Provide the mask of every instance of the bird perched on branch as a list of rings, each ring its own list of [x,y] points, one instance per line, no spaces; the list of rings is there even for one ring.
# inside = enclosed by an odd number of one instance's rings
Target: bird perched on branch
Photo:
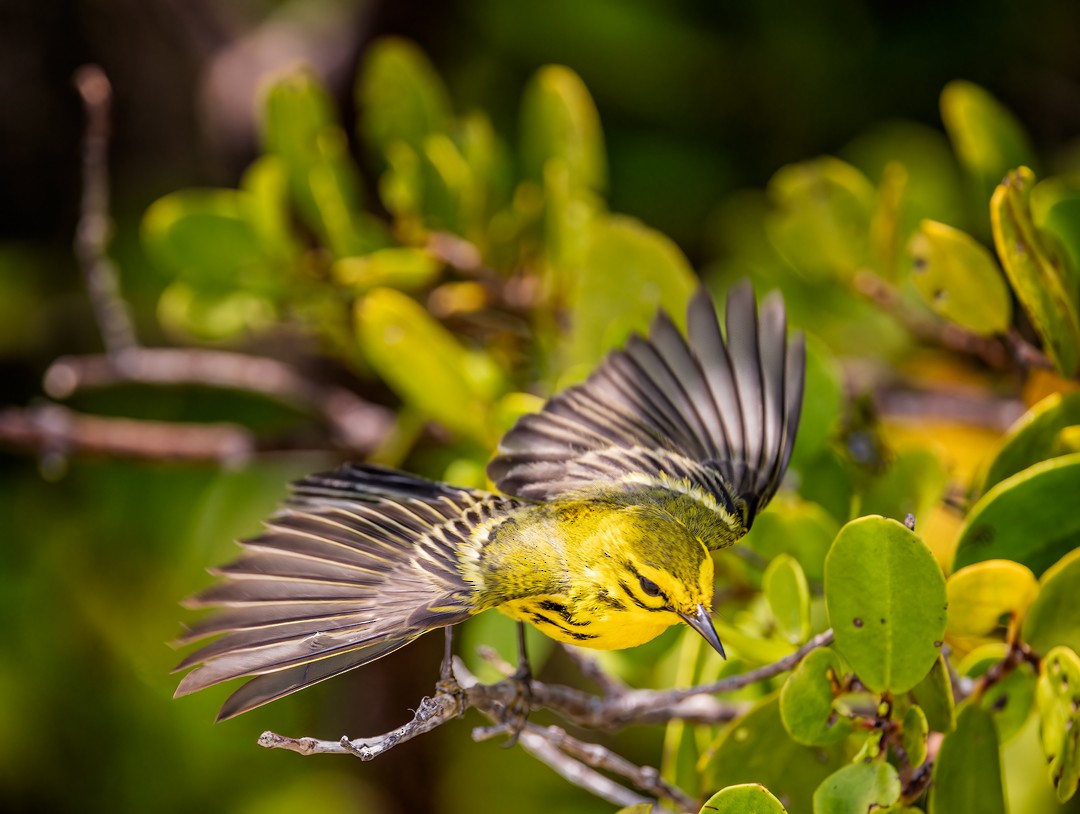
[[[555,396],[537,413],[525,416],[506,434],[487,472],[503,494],[460,488],[369,465],[350,465],[294,483],[290,499],[234,562],[216,571],[223,579],[189,602],[219,609],[184,632],[183,644],[222,634],[184,659],[177,669],[195,668],[180,681],[178,696],[235,678],[250,677],[225,703],[218,719],[228,718],[388,654],[432,629],[452,626],[493,607],[559,641],[600,649],[628,648],[650,640],[670,626],[684,620],[724,655],[710,617],[714,572],[710,553],[740,540],[779,486],[792,452],[803,396],[805,353],[801,334],[788,338],[783,302],[778,293],[766,298],[758,315],[749,283],[729,292],[724,341],[713,302],[703,288],[689,302],[686,339],[663,311],[656,316],[647,339],[634,335],[622,349],[611,352],[586,381]]]

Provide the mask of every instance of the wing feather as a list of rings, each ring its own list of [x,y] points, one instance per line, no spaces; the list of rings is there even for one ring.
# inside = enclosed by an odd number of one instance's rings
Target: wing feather
[[[595,488],[599,483],[622,484],[628,489],[661,486],[692,495],[744,531],[777,490],[789,461],[802,404],[805,350],[799,333],[789,338],[783,302],[778,293],[765,299],[759,316],[752,288],[747,282],[728,293],[725,340],[712,299],[703,288],[692,299],[688,308],[688,338],[684,338],[666,314],[656,316],[647,339],[634,335],[623,349],[611,352],[587,381],[553,397],[539,413],[523,417],[504,438],[487,471],[502,491],[525,499],[548,500]]]
[[[458,567],[463,556],[484,544],[485,536],[521,504],[513,498],[456,488],[372,466],[354,465],[321,475],[313,475],[295,484],[287,504],[267,522],[264,534],[240,544],[245,548],[239,559],[214,571],[222,579],[186,602],[191,608],[212,607],[217,610],[188,628],[180,638],[181,645],[217,636],[184,658],[176,669],[192,669],[181,681],[175,694],[184,695],[234,678],[255,677],[229,698],[218,718],[229,717],[385,655],[435,627],[456,624],[478,610],[473,589]]]

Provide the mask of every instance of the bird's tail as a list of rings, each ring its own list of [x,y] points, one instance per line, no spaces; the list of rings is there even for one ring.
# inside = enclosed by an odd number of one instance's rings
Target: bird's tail
[[[177,671],[196,666],[182,680],[175,693],[178,697],[233,678],[254,677],[228,698],[217,719],[228,718],[388,654],[433,628],[456,624],[475,612],[474,591],[459,567],[462,555],[478,545],[518,503],[514,499],[437,483],[379,467],[352,464],[330,473],[310,476],[293,485],[289,501],[267,522],[264,534],[241,543],[245,551],[238,560],[214,572],[223,579],[187,602],[190,607],[219,609],[183,632],[180,645],[222,634],[182,660]]]

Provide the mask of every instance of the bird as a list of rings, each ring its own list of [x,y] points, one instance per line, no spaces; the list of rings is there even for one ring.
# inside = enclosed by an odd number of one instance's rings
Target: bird
[[[301,479],[259,536],[243,541],[239,559],[213,571],[220,579],[186,604],[215,610],[184,629],[178,644],[205,642],[176,666],[187,671],[175,693],[180,697],[232,679],[249,679],[227,698],[217,717],[221,721],[380,658],[440,627],[447,630],[446,672],[452,628],[478,613],[496,608],[522,625],[527,622],[557,641],[594,649],[624,649],[649,641],[673,625],[684,621],[725,657],[710,615],[715,579],[712,553],[740,540],[780,486],[792,453],[802,407],[805,373],[805,339],[799,331],[789,332],[781,293],[765,296],[759,313],[752,286],[745,280],[727,292],[725,340],[713,300],[704,285],[688,300],[685,338],[666,311],[659,309],[646,336],[632,334],[623,347],[611,351],[584,382],[556,394],[537,412],[525,415],[504,435],[486,471],[498,491],[458,487],[375,465],[355,463]]]

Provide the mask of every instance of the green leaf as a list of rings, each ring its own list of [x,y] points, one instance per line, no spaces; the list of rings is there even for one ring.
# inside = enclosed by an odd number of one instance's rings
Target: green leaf
[[[442,263],[425,249],[406,247],[394,247],[374,251],[364,256],[344,258],[333,264],[331,273],[337,283],[357,293],[363,293],[375,287],[385,286],[404,291],[412,291],[426,287],[435,280],[442,268]]]
[[[1080,602],[1076,601],[1080,593],[1080,547],[1065,555],[1042,575],[1038,595],[1028,609],[1022,629],[1021,639],[1041,654],[1056,646],[1067,646],[1080,653]]]
[[[651,814],[654,808],[653,803],[641,803],[619,809],[615,814]]]
[[[869,255],[869,234],[876,193],[868,179],[852,166],[833,157],[823,158],[783,167],[769,181],[767,192],[773,207],[765,222],[770,241],[790,264],[812,281],[831,279],[849,280],[857,270],[867,266]]]
[[[380,155],[385,155],[391,144],[403,142],[419,152],[428,135],[448,132],[452,113],[448,92],[440,77],[424,53],[413,42],[395,37],[388,37],[379,40],[370,47],[358,75],[355,93],[359,117],[358,129],[370,148]]]
[[[956,80],[946,85],[940,96],[940,111],[944,125],[957,157],[972,183],[973,203],[976,211],[982,211],[994,188],[1010,169],[1023,165],[1032,166],[1033,156],[1027,135],[1013,115],[987,91],[971,82]]]
[[[600,219],[592,229],[585,263],[572,288],[570,301],[573,325],[570,337],[570,357],[582,379],[593,369],[607,351],[624,343],[630,333],[646,331],[658,308],[664,308],[678,325],[684,323],[687,302],[698,284],[689,262],[674,243],[660,233],[630,218],[613,216]]]
[[[944,733],[952,731],[955,727],[956,710],[952,684],[953,668],[947,665],[944,656],[940,656],[926,677],[912,689],[909,699],[911,703],[919,708],[926,720],[929,731]]]
[[[795,741],[808,746],[833,744],[842,741],[851,731],[850,721],[844,717],[839,717],[833,709],[834,689],[843,676],[839,658],[830,648],[818,648],[809,653],[800,663],[785,682],[780,695],[780,712],[785,727]]]
[[[749,783],[726,787],[708,799],[700,810],[699,814],[767,814],[786,814],[786,810],[777,798],[761,784]]]
[[[771,560],[783,554],[790,554],[799,562],[808,580],[819,584],[823,578],[825,557],[839,529],[839,524],[820,505],[783,494],[778,496],[762,514],[755,519],[752,529],[740,543],[748,546],[765,558]]]
[[[223,292],[193,287],[183,280],[177,280],[166,287],[159,299],[157,313],[159,321],[167,328],[209,341],[229,340],[243,333],[265,330],[275,321],[277,313],[274,303],[262,296],[241,289]]]
[[[330,96],[313,75],[305,71],[298,71],[279,80],[269,87],[265,97],[264,138],[267,151],[281,159],[288,177],[290,190],[301,216],[319,234],[336,256],[349,256],[363,253],[375,247],[384,239],[376,226],[362,216],[363,193],[359,173],[349,153],[347,137],[339,123]]]
[[[929,724],[924,711],[917,705],[908,708],[904,715],[903,720],[902,744],[907,758],[908,765],[915,768],[923,764],[927,756],[927,743],[929,735]]]
[[[982,335],[1002,334],[1012,325],[1012,301],[1001,271],[989,250],[965,232],[936,221],[924,220],[909,242],[909,252],[912,258],[912,279],[925,300],[938,315]]]
[[[846,524],[835,540],[825,563],[825,597],[829,618],[836,637],[835,647],[871,691],[907,692],[927,676],[938,655],[946,624],[945,580],[929,549],[918,536],[897,522],[879,517],[864,517]]]
[[[912,693],[915,701],[924,712],[931,730],[937,732],[948,732],[953,730],[955,725],[954,698],[948,669],[943,657],[939,657],[928,675],[917,685],[913,688]]]
[[[522,140],[521,151],[524,174],[535,181],[542,181],[552,161],[561,164],[568,173],[571,187],[601,191],[606,183],[606,161],[599,117],[592,98],[579,76],[567,67],[551,64],[537,71],[524,92],[522,112]]]
[[[1074,509],[1080,483],[1080,454],[1075,453],[1036,464],[998,483],[980,499],[970,511],[960,532],[952,566],[954,571],[976,562],[992,559],[1008,559],[1024,564],[1038,576],[1052,564],[1075,547],[1080,527],[1080,514]]]
[[[1041,738],[1044,752],[1049,763],[1049,775],[1059,800],[1064,803],[1075,794],[1080,778],[1080,657],[1069,647],[1058,647],[1049,652],[1043,661],[1036,689],[1036,699],[1041,717]]]
[[[918,518],[926,517],[939,501],[948,483],[948,472],[939,455],[929,449],[915,447],[902,450],[892,459],[884,472],[871,480],[864,491],[860,508],[861,514],[876,514],[902,521],[909,513]]]
[[[805,574],[795,558],[787,554],[781,554],[772,560],[764,572],[762,584],[764,592],[779,630],[786,639],[793,644],[800,644],[808,638],[810,630],[810,593]]]
[[[493,359],[484,352],[464,348],[457,339],[408,296],[389,288],[378,288],[357,303],[356,312],[358,335],[366,357],[378,374],[406,402],[428,417],[455,431],[485,444],[494,443],[494,428],[490,418],[494,400],[506,388],[501,372]]]
[[[899,776],[895,768],[883,761],[872,761],[847,765],[827,778],[816,790],[813,797],[813,814],[862,814],[878,807],[890,806],[899,799],[901,791]]]
[[[1012,287],[1040,337],[1046,352],[1060,372],[1067,377],[1075,374],[1080,358],[1080,320],[1073,274],[1065,269],[1065,257],[1042,234],[1032,221],[1029,198],[1035,175],[1025,166],[1009,173],[995,190],[991,199],[991,219],[996,248]]]
[[[255,202],[245,193],[222,189],[218,190],[184,190],[164,196],[153,203],[144,216],[141,229],[143,241],[148,253],[157,264],[181,277],[194,287],[225,291],[269,277],[267,260],[256,230],[248,218],[248,207]]]
[[[969,704],[962,708],[957,719],[956,729],[943,738],[933,769],[933,778],[930,790],[928,813],[934,814],[1005,814],[1005,807],[997,733],[990,714],[977,705]]]
[[[975,702],[992,715],[998,734],[999,742],[1003,744],[1019,734],[1030,714],[1035,694],[1036,675],[1032,666],[1026,661],[1014,667],[984,690]],[[976,680],[986,674],[988,670],[1009,658],[1009,646],[1003,642],[994,642],[978,647],[967,655],[959,666],[960,675]]]
[[[1011,614],[1019,618],[1023,615],[1038,592],[1038,585],[1030,569],[1023,565],[1009,560],[988,560],[965,567],[951,574],[946,583],[949,606],[947,633],[952,636],[984,636],[996,631],[1004,614]]]
[[[845,762],[841,745],[809,747],[793,742],[782,722],[777,694],[772,694],[759,702],[748,712],[728,725],[702,758],[706,787],[718,788],[747,783],[761,783],[780,799],[784,799],[789,810],[799,812],[810,811],[812,790]]]
[[[1062,454],[1059,442],[1062,431],[1069,427],[1080,425],[1080,392],[1066,393],[1054,393],[1039,401],[1009,429],[1000,449],[988,469],[981,489],[982,493],[1009,477],[1036,463]]]

